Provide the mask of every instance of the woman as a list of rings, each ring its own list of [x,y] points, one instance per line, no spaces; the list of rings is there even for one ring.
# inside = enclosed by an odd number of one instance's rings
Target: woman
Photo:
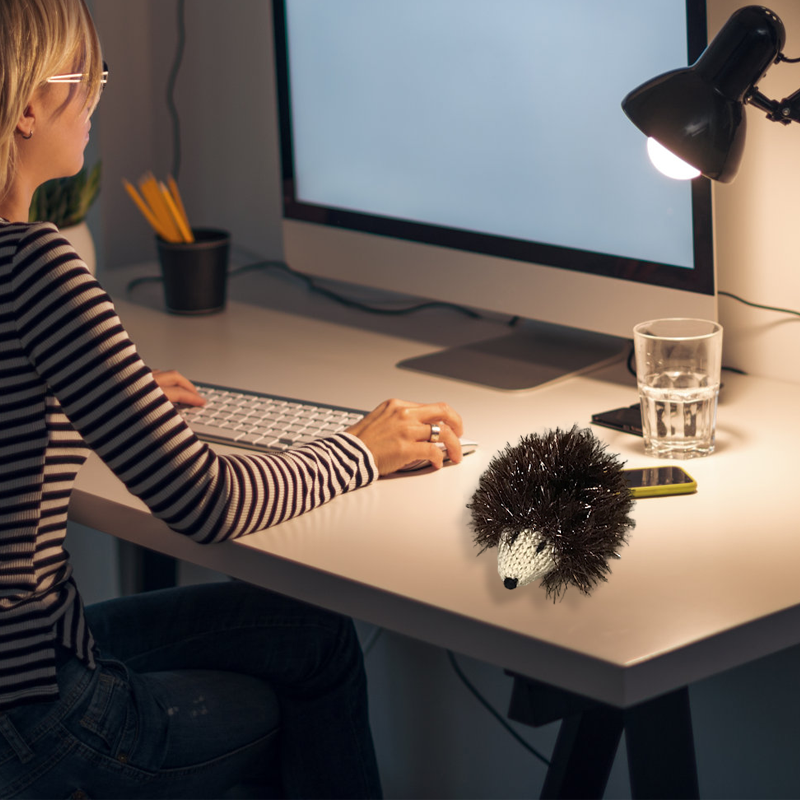
[[[173,529],[202,543],[218,542],[278,523],[421,458],[441,467],[444,456],[430,440],[431,425],[438,422],[450,459],[460,462],[461,419],[447,406],[387,401],[348,431],[279,456],[250,455],[218,457],[191,433],[171,403],[203,404],[191,383],[176,372],[152,372],[140,359],[108,299],[74,251],[50,223],[27,224],[31,195],[44,180],[76,173],[81,168],[92,115],[105,80],[98,38],[83,0],[0,0],[0,499],[0,797],[217,797],[258,769],[273,738],[273,698],[280,708],[280,778],[286,795],[364,797],[381,793],[367,718],[365,678],[360,649],[350,620],[235,582],[183,588],[115,600],[84,609],[63,546],[69,497],[77,471],[90,448],[99,454],[134,494]]]

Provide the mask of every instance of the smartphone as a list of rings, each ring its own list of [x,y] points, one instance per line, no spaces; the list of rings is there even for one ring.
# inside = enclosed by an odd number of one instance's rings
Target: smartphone
[[[640,403],[637,403],[633,405],[604,412],[592,415],[592,423],[613,429],[641,436],[643,435]]]
[[[682,467],[673,465],[626,469],[622,470],[634,498],[639,498],[668,495],[692,493],[697,490],[697,483]]]

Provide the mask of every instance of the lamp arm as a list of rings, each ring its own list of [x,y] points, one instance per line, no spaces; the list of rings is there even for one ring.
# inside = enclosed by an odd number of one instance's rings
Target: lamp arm
[[[745,102],[757,108],[765,113],[768,119],[787,125],[791,122],[800,122],[800,90],[799,90],[780,101],[772,100],[760,92],[756,86],[745,96]]]
[[[780,102],[780,113],[782,120],[791,120],[796,122],[800,122],[800,89]]]

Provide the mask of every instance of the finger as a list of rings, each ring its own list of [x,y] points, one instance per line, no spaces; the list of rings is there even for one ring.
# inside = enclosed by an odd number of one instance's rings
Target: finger
[[[166,386],[179,386],[192,392],[197,393],[196,387],[184,376],[176,370],[153,370],[153,376],[162,388]]]
[[[418,406],[413,410],[420,420],[428,424],[444,422],[447,426],[451,428],[457,437],[463,435],[463,422],[461,416],[456,412],[446,403],[437,403]]]
[[[173,404],[177,404],[193,406],[201,406],[206,403],[205,399],[193,389],[185,388],[181,386],[166,386],[161,389],[167,397]]]
[[[439,434],[437,439],[430,439],[429,442],[442,456],[441,462],[443,463],[447,458],[454,463],[460,463],[463,459],[462,449],[460,439],[450,427],[443,422],[438,423]],[[439,463],[438,457],[434,462]]]
[[[451,430],[445,421],[440,419],[432,422],[422,422],[415,424],[409,425],[407,429],[407,438],[413,441],[436,444],[443,443],[443,436],[445,429]]]
[[[442,424],[438,422],[420,422],[409,425],[407,430],[409,439],[416,442],[435,443],[440,440]]]
[[[194,385],[180,373],[175,370],[153,370],[153,377],[169,400],[175,404],[194,406],[203,406],[206,401],[199,393]]]
[[[440,440],[444,445],[448,458],[455,464],[460,463],[463,459],[461,444],[459,437],[455,433],[448,425],[441,425]]]
[[[445,451],[440,447],[434,444],[427,445],[428,452],[426,456],[427,458],[435,469],[440,469],[443,467],[445,459]]]

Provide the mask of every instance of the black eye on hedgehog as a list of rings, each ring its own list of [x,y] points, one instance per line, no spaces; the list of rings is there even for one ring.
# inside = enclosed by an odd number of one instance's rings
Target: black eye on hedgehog
[[[608,559],[619,557],[618,549],[627,542],[628,534],[635,524],[628,515],[633,505],[633,499],[622,471],[622,463],[614,456],[605,452],[605,447],[590,430],[576,427],[568,431],[557,430],[522,437],[516,446],[509,445],[495,456],[483,474],[470,504],[475,542],[482,550],[498,547],[498,570],[506,588],[513,589],[541,578],[547,594],[556,600],[570,583],[587,595],[610,571]]]

